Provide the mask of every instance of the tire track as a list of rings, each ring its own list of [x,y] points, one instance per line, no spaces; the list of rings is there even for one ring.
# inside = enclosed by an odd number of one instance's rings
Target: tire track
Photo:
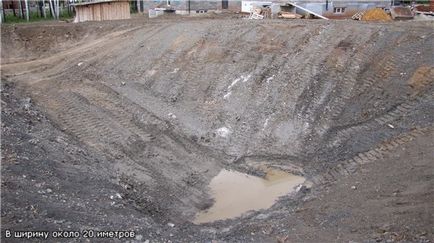
[[[417,136],[427,134],[433,127],[425,127],[423,128],[416,128],[409,132],[398,136],[382,143],[373,149],[358,154],[352,158],[344,161],[339,162],[325,172],[312,178],[313,183],[319,186],[328,186],[338,181],[341,177],[350,175],[356,172],[361,165],[375,162],[386,157],[395,150],[402,145],[411,141],[417,137]]]
[[[91,141],[91,143],[111,142],[120,141],[124,137],[122,133],[106,125],[109,118],[103,115],[99,112],[97,107],[91,105],[87,99],[79,94],[74,92],[62,92],[57,96],[49,98],[55,100],[58,106],[54,110],[65,129],[70,131],[82,141]]]

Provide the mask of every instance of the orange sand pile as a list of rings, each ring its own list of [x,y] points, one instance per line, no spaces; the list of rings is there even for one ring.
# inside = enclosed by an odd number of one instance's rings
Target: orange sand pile
[[[383,10],[379,8],[373,8],[375,9],[370,9],[366,11],[362,17],[362,20],[365,21],[390,21],[391,19],[391,17]]]

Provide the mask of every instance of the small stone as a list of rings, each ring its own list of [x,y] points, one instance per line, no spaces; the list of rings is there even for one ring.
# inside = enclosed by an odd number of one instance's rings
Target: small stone
[[[301,184],[299,184],[296,188],[296,190],[294,191],[298,192],[302,189],[303,185]]]
[[[126,82],[121,82],[121,86],[125,86],[126,84]]]
[[[55,138],[55,141],[59,143],[64,143],[64,138],[60,136],[59,136]]]
[[[82,62],[80,62],[76,65],[79,66],[80,66],[84,63]]]
[[[307,193],[310,189],[306,186],[301,184],[296,188],[296,192]]]
[[[53,192],[52,189],[49,188],[45,191],[48,193],[52,193]]]
[[[143,238],[143,236],[141,235],[136,235],[135,240],[141,241]],[[147,241],[148,241],[148,240],[147,239]]]
[[[168,226],[173,228],[175,225],[176,224],[170,223],[167,224]]]
[[[351,189],[356,190],[358,188],[356,186],[352,186]]]
[[[34,138],[35,139],[30,139],[29,142],[30,144],[35,145],[40,142],[39,141],[38,139]]]
[[[24,102],[23,107],[24,109],[28,111],[30,109],[32,101],[31,102],[31,98],[25,98],[23,104]]]
[[[270,216],[266,214],[260,214],[255,217],[257,218],[255,219],[262,220],[266,219]]]

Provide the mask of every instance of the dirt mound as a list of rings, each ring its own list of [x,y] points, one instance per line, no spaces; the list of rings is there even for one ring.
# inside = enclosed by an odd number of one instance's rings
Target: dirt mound
[[[392,20],[390,16],[383,10],[379,8],[376,8],[372,9],[366,10],[362,17],[362,20],[365,21],[390,21]]]
[[[77,25],[78,24],[56,23],[45,24],[43,23],[36,23],[16,25],[12,24],[3,24],[1,28],[2,44],[9,48],[2,48],[1,59],[1,63],[8,63],[47,57],[89,42],[95,41],[98,37],[103,36],[107,33],[110,33],[131,28],[131,23],[123,21],[114,21],[114,23],[101,22],[101,23],[96,22]]]

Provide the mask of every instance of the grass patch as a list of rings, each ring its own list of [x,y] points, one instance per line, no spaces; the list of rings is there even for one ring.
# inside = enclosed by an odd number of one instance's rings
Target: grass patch
[[[17,13],[17,16],[14,16],[13,13],[9,13],[5,15],[5,19],[4,23],[22,23],[33,22],[46,21],[53,20],[55,19],[51,16],[49,11],[46,12],[47,16],[46,18],[42,17],[38,12],[33,12],[29,13],[29,20],[28,22],[24,16],[24,18],[20,18]],[[59,15],[59,19],[62,20],[66,20],[70,19],[74,17],[74,14],[71,10],[70,14],[66,9],[62,11],[61,11]]]

